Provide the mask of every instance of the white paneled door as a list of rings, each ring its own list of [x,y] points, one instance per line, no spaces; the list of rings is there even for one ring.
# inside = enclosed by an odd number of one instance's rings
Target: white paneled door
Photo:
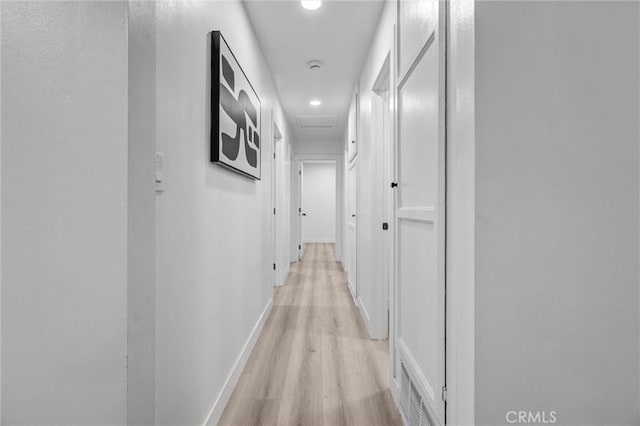
[[[321,161],[304,161],[304,172],[302,196],[302,236],[303,244],[310,243],[336,243],[336,162],[323,160]]]
[[[358,174],[358,156],[357,158],[359,140],[358,131],[358,96],[357,89],[352,98],[348,119],[348,140],[346,165],[347,171],[346,175],[347,211],[346,223],[347,261],[348,282],[350,290],[355,301],[357,301],[359,296],[358,281]]]
[[[357,160],[355,160],[347,166],[347,251],[347,265],[349,285],[352,294],[355,300],[357,297],[357,211]]]
[[[433,424],[445,424],[445,405],[443,394],[445,383],[445,138],[445,53],[444,2],[424,0],[399,0],[398,21],[397,144],[396,244],[397,322],[395,346],[398,369],[405,368],[405,376],[398,370],[395,377],[403,378],[408,374],[420,397]]]
[[[303,192],[302,193],[303,183],[303,162],[300,162],[298,172],[298,225],[297,223],[298,231],[298,260],[301,261],[303,257],[304,250],[303,237],[302,235],[303,229],[302,202]]]

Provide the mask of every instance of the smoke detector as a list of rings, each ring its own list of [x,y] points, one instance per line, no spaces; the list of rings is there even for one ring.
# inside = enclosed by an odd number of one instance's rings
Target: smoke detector
[[[319,71],[321,70],[322,64],[320,61],[316,60],[312,60],[307,64],[310,71]]]

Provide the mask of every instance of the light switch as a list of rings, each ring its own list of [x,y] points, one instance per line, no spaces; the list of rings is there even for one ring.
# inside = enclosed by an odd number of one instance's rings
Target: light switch
[[[155,152],[155,189],[157,193],[161,193],[165,190],[164,173],[164,154],[160,152]]]

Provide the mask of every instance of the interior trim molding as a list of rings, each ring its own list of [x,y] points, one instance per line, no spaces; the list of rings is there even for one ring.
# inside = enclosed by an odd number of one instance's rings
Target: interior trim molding
[[[235,362],[226,380],[203,425],[206,426],[216,426],[219,421],[245,366],[272,309],[273,298],[270,298]]]
[[[358,306],[358,301],[355,295],[355,292],[354,287],[350,279],[348,281],[348,288],[352,297],[355,306]]]
[[[370,319],[368,312],[363,302],[361,297],[358,297],[358,304],[359,312],[362,318],[365,325],[366,330],[370,339],[377,340],[377,339],[372,332],[371,328]]]
[[[283,272],[279,279],[278,285],[277,286],[279,287],[284,285],[289,275],[290,271],[290,263],[287,263],[287,267],[286,268]]]

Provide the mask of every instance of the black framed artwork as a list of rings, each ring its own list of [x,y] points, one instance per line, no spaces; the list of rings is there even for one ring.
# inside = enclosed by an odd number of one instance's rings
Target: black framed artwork
[[[260,180],[261,174],[261,104],[258,96],[220,31],[212,31],[212,58],[211,67],[212,71],[211,110],[211,142],[210,161],[249,177]]]

